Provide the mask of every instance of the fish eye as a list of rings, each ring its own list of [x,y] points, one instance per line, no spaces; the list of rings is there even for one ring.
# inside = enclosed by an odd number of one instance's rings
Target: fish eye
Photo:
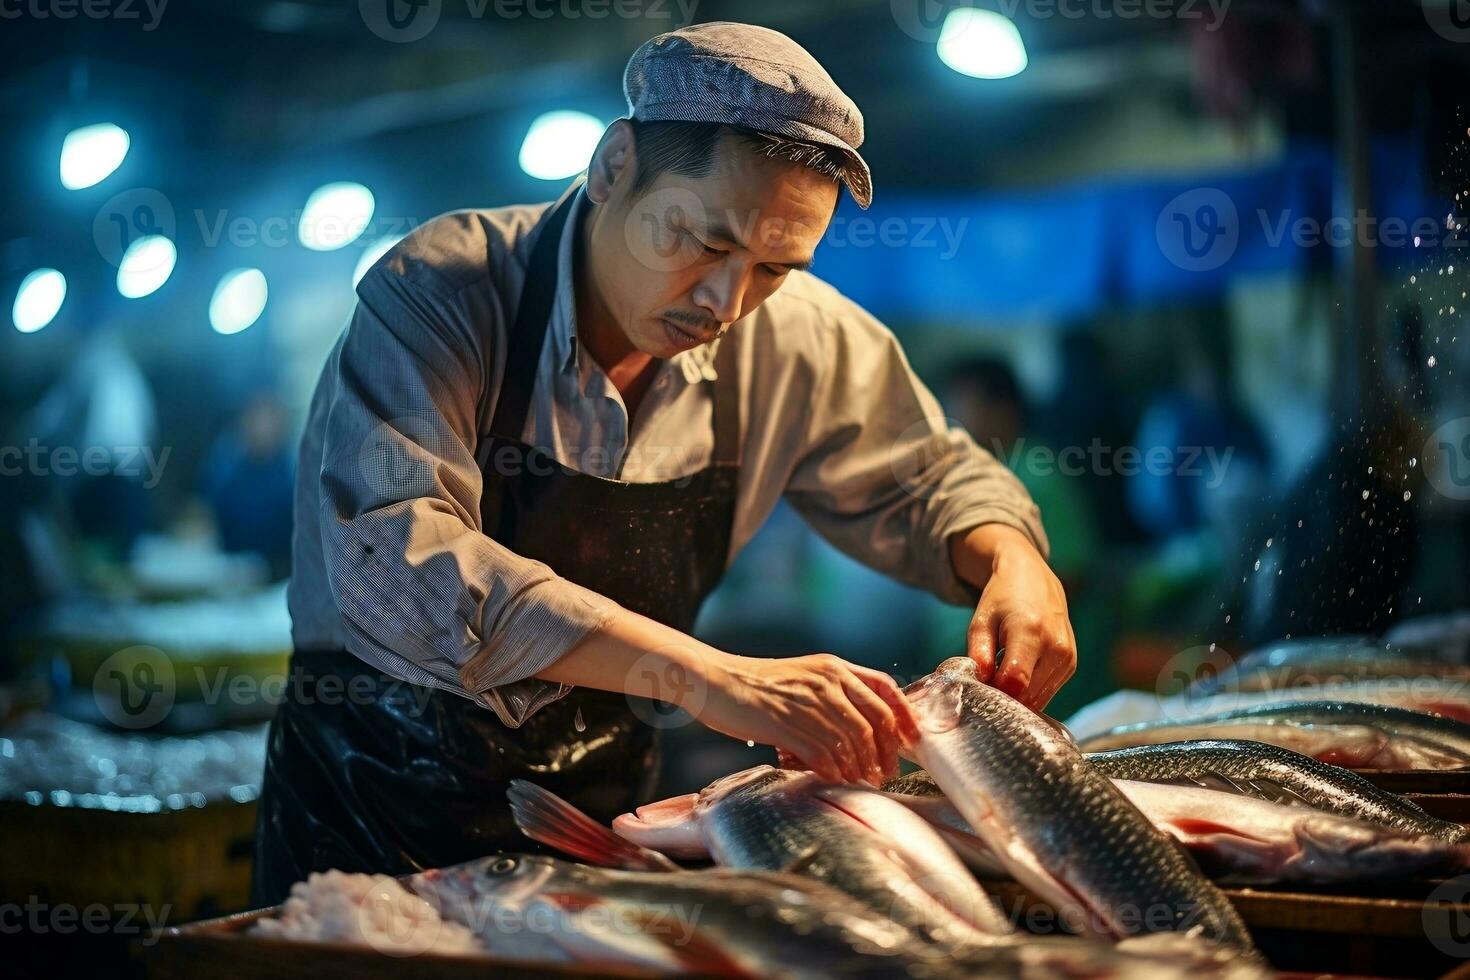
[[[490,873],[500,875],[507,874],[516,868],[517,863],[513,858],[503,857],[494,861],[489,868]]]

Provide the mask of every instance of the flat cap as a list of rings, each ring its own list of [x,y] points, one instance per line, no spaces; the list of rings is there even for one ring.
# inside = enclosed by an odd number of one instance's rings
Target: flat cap
[[[858,108],[806,50],[781,32],[752,25],[714,21],[655,36],[638,48],[627,63],[623,84],[631,118],[641,121],[715,122],[831,147],[845,162],[839,175],[860,207],[867,208],[872,200],[871,173],[857,150],[864,140],[863,118]]]

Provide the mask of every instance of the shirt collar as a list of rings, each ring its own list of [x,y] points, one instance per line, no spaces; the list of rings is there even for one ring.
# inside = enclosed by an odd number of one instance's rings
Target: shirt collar
[[[578,344],[576,334],[574,247],[586,205],[585,179],[579,178],[570,191],[571,209],[563,228],[558,248],[556,292],[548,332],[556,364],[561,371],[575,373],[578,368]]]

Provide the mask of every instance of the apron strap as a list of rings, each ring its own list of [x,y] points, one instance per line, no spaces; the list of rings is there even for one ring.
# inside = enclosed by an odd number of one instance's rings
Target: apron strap
[[[738,466],[742,457],[742,447],[739,388],[737,374],[737,350],[728,333],[720,339],[714,356],[715,376],[712,393],[714,435],[713,460],[716,464]]]
[[[554,206],[533,247],[515,318],[507,336],[507,355],[497,402],[490,425],[490,435],[517,442],[522,439],[557,287],[557,255],[563,229],[577,193],[573,190]]]

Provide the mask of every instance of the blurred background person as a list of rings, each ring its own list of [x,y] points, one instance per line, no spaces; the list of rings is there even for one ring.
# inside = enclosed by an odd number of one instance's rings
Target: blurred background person
[[[249,397],[228,429],[211,446],[203,462],[199,480],[200,493],[209,506],[217,539],[225,552],[252,552],[265,557],[273,580],[289,575],[295,450],[286,407],[274,391],[262,390]]]

